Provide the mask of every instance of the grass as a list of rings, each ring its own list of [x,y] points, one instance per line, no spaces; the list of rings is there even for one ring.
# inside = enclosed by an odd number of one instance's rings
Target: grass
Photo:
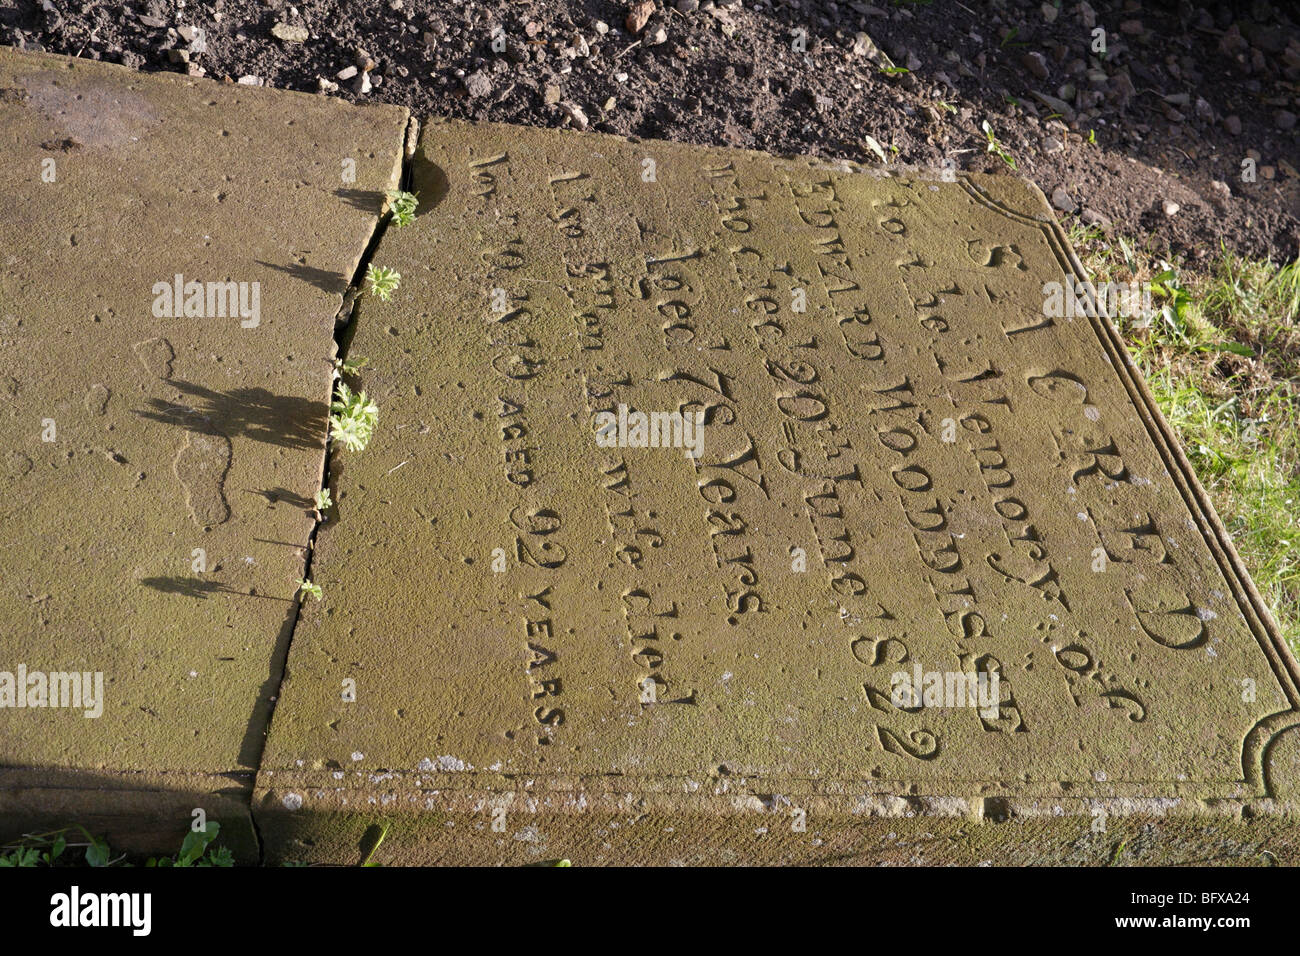
[[[1100,231],[1074,228],[1069,238],[1097,281],[1150,282],[1157,314],[1147,320],[1124,318],[1114,320],[1163,413],[1175,432],[1293,651],[1300,652],[1300,438],[1300,267],[1246,259],[1223,249],[1205,272],[1191,273],[1122,238],[1111,243]]]

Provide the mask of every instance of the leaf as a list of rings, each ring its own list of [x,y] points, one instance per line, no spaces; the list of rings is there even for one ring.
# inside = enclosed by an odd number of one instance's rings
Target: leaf
[[[186,836],[176,860],[176,866],[190,866],[202,856],[207,847],[218,835],[220,828],[219,824],[214,821],[208,823],[205,829],[197,831],[191,830]]]
[[[93,839],[91,843],[86,849],[85,854],[85,859],[88,866],[93,867],[103,867],[107,865],[110,855],[109,847],[104,841]]]
[[[886,155],[880,143],[869,135],[864,135],[864,143],[878,156],[882,163],[887,161]]]

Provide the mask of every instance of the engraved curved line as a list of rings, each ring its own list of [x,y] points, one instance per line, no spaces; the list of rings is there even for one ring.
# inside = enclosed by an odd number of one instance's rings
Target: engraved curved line
[[[1287,730],[1300,725],[1300,716],[1293,709],[1272,714],[1260,720],[1246,735],[1243,742],[1242,767],[1244,780],[1259,794],[1269,797],[1273,796],[1268,785],[1266,763],[1268,750],[1278,736]]]
[[[1029,225],[1044,226],[1052,223],[1052,220],[1014,209],[994,199],[981,187],[971,181],[968,175],[962,174],[957,180],[971,196],[983,205],[1009,218]]]

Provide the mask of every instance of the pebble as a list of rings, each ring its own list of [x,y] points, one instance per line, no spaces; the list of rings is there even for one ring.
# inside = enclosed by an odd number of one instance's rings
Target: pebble
[[[1090,208],[1084,208],[1081,214],[1081,218],[1084,223],[1088,225],[1097,226],[1106,225],[1108,221],[1105,216]]]
[[[277,22],[272,28],[271,32],[273,36],[287,43],[305,43],[309,37],[308,31],[305,27]]]
[[[543,100],[546,105],[555,105],[559,103],[562,97],[562,93],[560,87],[554,84],[546,84],[544,91]]]
[[[1223,122],[1226,129],[1231,135],[1236,136],[1240,135],[1242,128],[1242,123],[1240,117],[1234,114],[1226,117]]]
[[[1277,128],[1284,131],[1293,129],[1296,125],[1297,118],[1295,113],[1287,110],[1280,110],[1275,115],[1275,124]]]
[[[1044,55],[1040,52],[1035,51],[1025,54],[1022,60],[1023,65],[1036,77],[1040,79],[1045,79],[1049,75],[1049,71],[1047,61]]]
[[[665,28],[659,27],[652,33],[647,41],[648,45],[653,46],[661,45],[667,41],[667,32]]]
[[[254,75],[245,75],[239,77],[236,81],[239,85],[256,86],[263,86],[264,82],[261,77]]]
[[[677,0],[675,6],[679,13],[688,14],[695,12],[700,7],[699,0]]]
[[[1059,210],[1065,212],[1072,212],[1077,206],[1063,187],[1059,187],[1052,192],[1052,204]]]
[[[484,97],[492,93],[492,83],[488,76],[480,70],[469,75],[464,81],[466,90],[470,97]]]
[[[337,72],[336,78],[340,80],[347,80],[356,76],[358,72],[357,66],[349,66]]]
[[[588,126],[589,121],[586,115],[580,107],[571,102],[566,101],[559,104],[565,112],[575,127],[579,130],[585,130]]]
[[[338,84],[323,77],[317,76],[318,91],[322,93],[331,93],[336,92],[339,88]]]
[[[644,29],[655,8],[654,0],[641,0],[633,5],[628,12],[625,22],[626,29],[631,34],[635,35]]]
[[[1166,216],[1171,217],[1178,213],[1181,208],[1179,204],[1169,200],[1165,200],[1162,204],[1163,211]]]
[[[369,72],[361,72],[354,81],[353,86],[354,93],[359,94],[365,94],[371,91],[372,86]]]

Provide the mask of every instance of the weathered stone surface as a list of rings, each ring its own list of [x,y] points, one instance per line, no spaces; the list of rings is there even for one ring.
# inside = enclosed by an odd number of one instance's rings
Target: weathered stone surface
[[[392,303],[363,300],[351,354],[370,358],[360,382],[381,406],[380,429],[367,451],[331,459],[337,517],[320,532],[313,574],[325,593],[299,620],[254,802],[271,857],[350,859],[367,825],[396,820],[386,846],[396,859],[985,862],[1109,862],[1119,844],[1147,863],[1204,859],[1207,839],[1226,862],[1253,860],[1264,837],[1295,860],[1297,671],[1126,353],[1103,319],[1045,315],[1045,283],[1084,277],[1039,191],[1012,178],[883,178],[803,160],[436,120],[425,128],[413,175],[423,206],[415,225],[387,233],[373,261],[404,276]],[[678,448],[599,446],[596,415],[622,405],[639,412],[705,412],[701,455]],[[998,676],[997,709],[937,705],[891,695],[895,672]]]
[[[394,108],[360,110],[318,97],[258,90],[168,75],[145,76],[99,63],[0,50],[0,453],[5,460],[0,511],[0,670],[103,672],[105,701],[98,719],[71,709],[0,709],[0,811],[6,830],[25,829],[42,809],[58,826],[103,817],[131,843],[133,826],[171,830],[164,847],[173,852],[189,824],[189,807],[204,806],[225,825],[226,845],[252,847],[252,834],[224,812],[237,804],[247,830],[246,792],[257,764],[312,522],[309,500],[321,476],[335,314],[398,170],[406,113]],[[188,282],[245,284],[247,313],[197,316],[155,316],[156,283],[171,284],[178,273]],[[244,788],[244,800],[183,795]],[[342,177],[349,159],[356,178]]]

